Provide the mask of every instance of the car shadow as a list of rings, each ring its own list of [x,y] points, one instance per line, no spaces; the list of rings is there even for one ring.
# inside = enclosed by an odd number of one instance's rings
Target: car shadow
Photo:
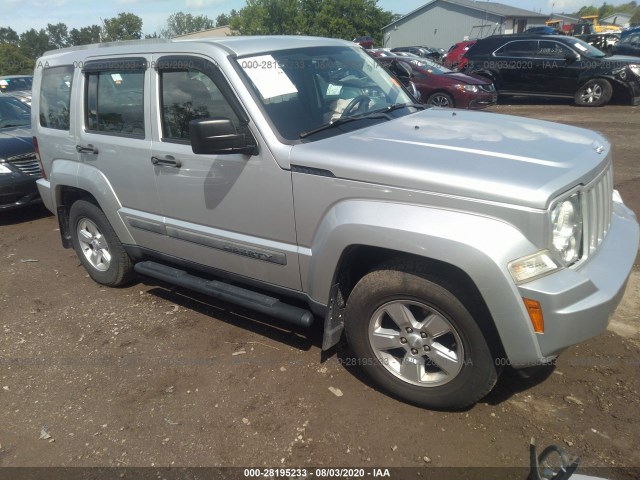
[[[0,226],[13,225],[33,221],[52,216],[53,214],[45,208],[43,204],[37,204],[35,205],[27,206],[0,212]]]

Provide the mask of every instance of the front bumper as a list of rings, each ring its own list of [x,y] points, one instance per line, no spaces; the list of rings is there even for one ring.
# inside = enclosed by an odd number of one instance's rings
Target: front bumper
[[[41,200],[36,187],[36,178],[25,175],[21,173],[0,174],[0,211],[12,209],[27,206],[31,204],[40,203]]]
[[[621,203],[614,203],[610,229],[599,249],[588,261],[575,269],[564,269],[556,273],[525,284],[518,287],[520,295],[540,302],[544,319],[544,334],[535,334],[542,354],[545,358],[554,357],[568,347],[598,335],[606,329],[609,319],[622,297],[637,254],[640,235],[637,221],[633,212]]]

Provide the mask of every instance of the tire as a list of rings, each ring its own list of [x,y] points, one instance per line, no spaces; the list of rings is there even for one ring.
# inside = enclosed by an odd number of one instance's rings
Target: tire
[[[575,103],[580,106],[589,106],[596,107],[605,105],[610,101],[613,91],[612,87],[609,81],[601,78],[597,78],[588,81],[579,88],[574,97]]]
[[[451,96],[445,93],[441,92],[437,92],[430,95],[427,100],[427,104],[435,107],[446,108],[454,108],[454,102]]]
[[[125,284],[133,278],[133,264],[103,212],[98,206],[86,200],[79,200],[71,205],[69,217],[70,229],[74,248],[79,259],[92,279],[100,284],[113,287]]]
[[[491,391],[498,378],[498,368],[483,333],[463,303],[440,281],[408,265],[398,265],[373,271],[362,278],[349,296],[346,309],[346,334],[349,345],[366,375],[385,391],[398,398],[421,407],[446,410],[463,409],[475,403]]]

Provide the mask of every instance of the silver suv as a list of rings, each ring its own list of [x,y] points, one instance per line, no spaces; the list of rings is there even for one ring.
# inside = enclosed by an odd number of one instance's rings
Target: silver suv
[[[107,44],[49,52],[38,60],[34,76],[33,129],[44,176],[37,184],[44,202],[58,217],[64,247],[74,249],[93,280],[113,287],[131,281],[135,272],[191,289],[303,326],[324,321],[323,349],[333,347],[344,334],[362,369],[384,390],[403,400],[431,408],[459,409],[476,402],[492,389],[504,364],[524,368],[552,362],[565,348],[601,333],[621,297],[638,248],[638,223],[612,186],[611,146],[601,135],[583,129],[509,116],[422,107],[359,46],[340,40],[282,36]]]

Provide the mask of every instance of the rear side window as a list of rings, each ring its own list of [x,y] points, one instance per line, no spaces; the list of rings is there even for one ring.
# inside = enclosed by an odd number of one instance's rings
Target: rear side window
[[[144,69],[132,70],[124,68],[122,69],[109,69],[105,71],[90,71],[86,73],[85,114],[85,126],[87,131],[98,133],[145,137],[144,106]]]
[[[39,108],[39,117],[40,125],[43,127],[61,130],[69,130],[70,122],[69,118],[71,92],[73,72],[73,66],[52,67],[44,68],[43,71],[40,91]]]
[[[538,40],[523,40],[521,41],[513,41],[506,44],[495,52],[495,56],[502,57],[529,57],[534,55],[537,50],[538,44]]]

